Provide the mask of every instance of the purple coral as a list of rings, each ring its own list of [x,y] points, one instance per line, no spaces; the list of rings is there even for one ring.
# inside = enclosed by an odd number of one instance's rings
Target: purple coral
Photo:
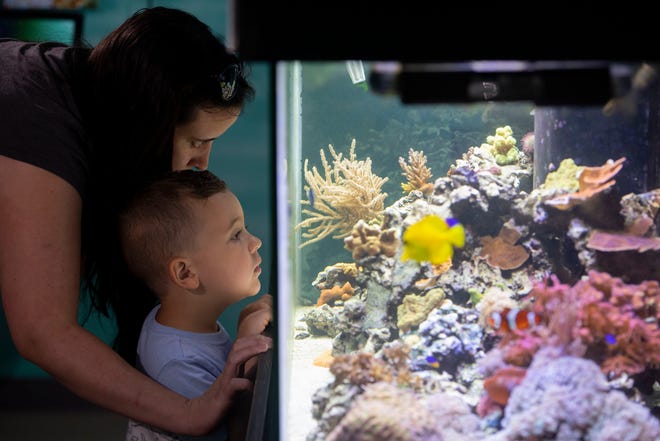
[[[535,358],[522,383],[513,390],[506,411],[506,415],[503,421],[504,430],[492,439],[503,440],[530,441],[543,439],[564,440],[660,440],[660,422],[643,406],[627,399],[622,392],[610,390],[606,379],[594,362],[580,358],[567,356],[554,359],[555,354],[544,354],[542,349]]]

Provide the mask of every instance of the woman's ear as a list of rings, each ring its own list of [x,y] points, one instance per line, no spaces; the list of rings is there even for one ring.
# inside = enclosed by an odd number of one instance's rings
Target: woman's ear
[[[182,288],[189,290],[193,290],[198,288],[200,283],[198,275],[195,271],[190,260],[183,257],[176,257],[171,259],[168,266],[168,276],[173,283]]]

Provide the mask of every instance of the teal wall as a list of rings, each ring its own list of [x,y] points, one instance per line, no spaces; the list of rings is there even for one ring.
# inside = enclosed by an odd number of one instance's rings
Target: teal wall
[[[268,65],[263,63],[248,64],[251,80],[257,91],[255,100],[247,105],[238,121],[228,132],[215,142],[211,156],[210,170],[222,177],[242,202],[249,230],[264,241],[260,253],[263,258],[262,293],[268,292],[275,242],[271,234],[274,202],[271,197],[272,120],[270,99],[271,95]],[[83,39],[93,46],[139,8],[151,6],[164,6],[182,9],[192,13],[223,37],[227,31],[227,0],[140,1],[125,0],[99,0],[97,8],[85,11]],[[45,377],[47,373],[20,357],[12,344],[3,313],[0,313],[0,377]],[[112,323],[93,317],[87,321],[86,327],[107,342],[111,341],[114,331]],[[220,320],[234,337],[238,314],[247,301],[243,301],[224,313]]]

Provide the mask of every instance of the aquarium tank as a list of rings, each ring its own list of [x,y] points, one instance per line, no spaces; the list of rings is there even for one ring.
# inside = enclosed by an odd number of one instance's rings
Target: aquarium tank
[[[375,62],[351,60],[293,61],[276,62],[278,273],[277,307],[280,438],[288,441],[379,440],[660,440],[660,214],[660,72],[657,65],[636,62],[609,67],[615,92],[610,98],[563,102],[548,95],[520,95],[506,90],[506,83],[482,81],[472,100],[451,99],[453,90],[438,91],[423,77],[409,84],[425,87],[404,97],[402,83],[388,84],[387,69]]]

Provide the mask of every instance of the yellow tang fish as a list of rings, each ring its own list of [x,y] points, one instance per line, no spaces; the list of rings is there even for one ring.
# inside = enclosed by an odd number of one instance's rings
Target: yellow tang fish
[[[429,262],[434,265],[437,265],[447,261],[453,257],[454,247],[462,248],[465,243],[465,234],[464,227],[454,219],[450,218],[445,220],[435,215],[428,215],[406,229],[403,236],[404,249],[401,258],[404,261],[411,259],[421,262]]]

